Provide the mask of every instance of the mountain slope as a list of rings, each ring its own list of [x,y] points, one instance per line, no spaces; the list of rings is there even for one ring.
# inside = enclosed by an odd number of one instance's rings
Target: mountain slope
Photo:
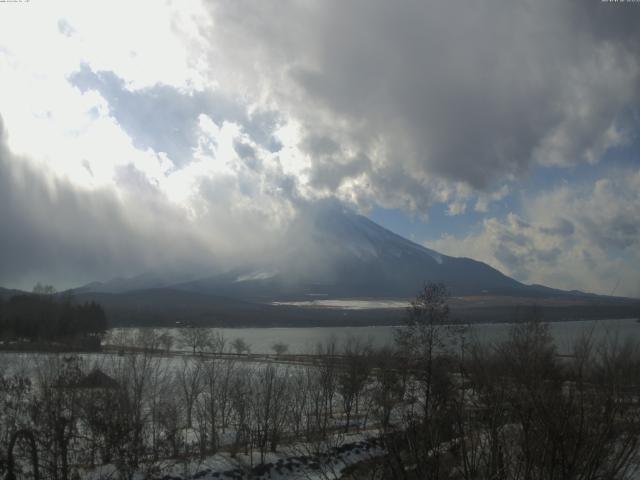
[[[525,286],[483,263],[471,259],[450,257],[412,242],[386,229],[366,218],[344,209],[338,212],[334,210],[319,213],[316,223],[319,243],[336,247],[333,256],[340,260],[335,263],[336,284],[355,295],[392,296],[410,296],[426,282],[443,282],[457,295],[485,293],[516,293],[526,290]]]
[[[291,225],[287,237],[290,241],[282,250],[259,262],[248,263],[233,269],[184,281],[189,276],[174,277],[149,273],[129,279],[119,279],[102,284],[90,284],[78,290],[85,292],[119,293],[128,291],[153,288],[169,288],[191,292],[265,301],[300,298],[316,295],[338,298],[361,297],[412,297],[425,282],[444,282],[454,295],[477,295],[481,294],[531,296],[570,295],[570,293],[539,286],[528,286],[508,277],[487,264],[467,258],[450,257],[412,242],[333,202],[321,202]]]

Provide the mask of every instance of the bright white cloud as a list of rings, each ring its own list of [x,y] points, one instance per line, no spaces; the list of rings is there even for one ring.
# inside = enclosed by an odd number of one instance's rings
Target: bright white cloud
[[[478,232],[458,237],[446,235],[438,241],[429,243],[429,247],[451,255],[467,256],[484,261],[522,281],[543,284],[566,289],[580,289],[609,295],[618,284],[615,294],[640,297],[640,280],[638,276],[640,261],[640,170],[616,172],[591,184],[580,186],[563,186],[551,191],[539,192],[524,200],[525,209],[522,215],[510,214],[503,220],[493,217],[485,220]]]
[[[3,33],[0,55],[0,74],[3,79],[3,87],[0,91],[1,114],[8,133],[8,144],[14,152],[29,157],[57,174],[85,187],[103,187],[113,183],[115,169],[129,162],[156,179],[164,162],[153,152],[139,150],[133,147],[131,140],[109,114],[109,104],[93,90],[82,95],[67,79],[85,63],[98,68],[113,69],[132,86],[139,87],[159,83],[182,86],[196,83],[197,72],[187,65],[189,54],[184,43],[185,28],[174,34],[174,16],[179,6],[154,2],[99,2],[61,1],[24,4],[0,15],[0,29]]]

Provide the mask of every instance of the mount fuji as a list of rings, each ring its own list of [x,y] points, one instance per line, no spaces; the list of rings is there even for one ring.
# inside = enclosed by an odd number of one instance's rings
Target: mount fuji
[[[539,286],[526,285],[513,279],[484,263],[472,259],[448,256],[422,246],[398,235],[347,208],[332,202],[321,203],[308,210],[308,214],[294,222],[287,237],[293,239],[288,246],[265,260],[210,274],[197,276],[147,273],[135,277],[115,279],[105,283],[94,282],[76,290],[82,292],[121,293],[145,289],[170,288],[176,290],[248,300],[273,301],[319,296],[333,298],[409,298],[427,282],[443,282],[454,295],[483,295],[532,296],[577,294]]]
[[[256,261],[248,261],[233,268],[204,273],[148,272],[138,276],[88,284],[70,292],[77,301],[96,301],[104,306],[110,321],[115,325],[173,325],[181,323],[227,326],[313,326],[395,324],[401,321],[407,302],[428,282],[443,282],[452,295],[450,302],[455,319],[474,322],[516,321],[526,315],[540,315],[549,320],[596,318],[628,318],[637,314],[640,305],[637,300],[602,296],[575,291],[565,291],[538,285],[527,285],[509,277],[488,265],[472,259],[448,256],[415,243],[334,202],[321,202],[308,208],[288,227],[282,247]]]

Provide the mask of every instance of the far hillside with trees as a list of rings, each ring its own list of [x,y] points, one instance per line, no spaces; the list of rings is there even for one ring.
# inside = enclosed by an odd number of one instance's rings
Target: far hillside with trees
[[[26,342],[40,346],[62,346],[66,348],[95,350],[100,348],[101,339],[108,329],[108,323],[103,308],[94,302],[75,303],[71,296],[57,296],[54,287],[37,284],[32,293],[15,295],[7,300],[0,299],[0,338],[5,348]]]

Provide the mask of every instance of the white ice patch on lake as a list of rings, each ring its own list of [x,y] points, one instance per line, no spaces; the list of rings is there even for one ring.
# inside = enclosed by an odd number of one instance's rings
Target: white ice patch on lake
[[[309,308],[328,308],[348,310],[386,309],[402,309],[409,306],[409,301],[405,300],[364,300],[346,299],[342,300],[338,299],[319,299],[317,300],[282,302],[272,302],[273,305],[285,305]]]

